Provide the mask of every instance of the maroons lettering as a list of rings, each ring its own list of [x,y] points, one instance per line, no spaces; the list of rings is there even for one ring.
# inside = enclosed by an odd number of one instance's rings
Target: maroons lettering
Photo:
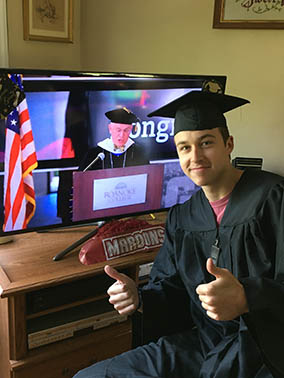
[[[164,228],[161,226],[155,226],[157,227],[150,228],[143,230],[136,231],[130,234],[119,235],[114,237],[108,238],[102,240],[103,246],[107,259],[111,259],[117,257],[127,254],[133,253],[144,250],[161,246],[163,242],[164,238]]]

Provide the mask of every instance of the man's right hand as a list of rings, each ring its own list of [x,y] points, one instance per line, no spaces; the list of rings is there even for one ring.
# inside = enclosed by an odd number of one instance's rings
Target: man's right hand
[[[105,273],[112,278],[116,280],[114,284],[110,286],[107,292],[110,297],[109,301],[114,307],[121,315],[130,315],[135,312],[138,307],[139,303],[139,299],[138,292],[135,282],[130,278],[124,274],[120,273],[109,265],[106,265],[104,268]]]

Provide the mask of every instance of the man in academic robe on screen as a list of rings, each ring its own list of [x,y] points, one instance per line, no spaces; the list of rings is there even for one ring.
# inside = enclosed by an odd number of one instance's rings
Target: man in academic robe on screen
[[[122,168],[130,166],[145,165],[149,163],[145,156],[145,151],[136,143],[130,137],[131,132],[134,127],[135,123],[140,121],[135,114],[125,107],[112,110],[105,113],[110,122],[108,126],[110,137],[98,142],[96,147],[89,149],[79,163],[78,171],[82,171],[117,168]],[[58,214],[62,219],[63,222],[67,224],[71,222],[73,213],[72,204],[73,193],[72,192],[72,171],[64,172],[66,179],[62,181],[58,190]]]
[[[136,115],[126,108],[119,108],[106,112],[105,114],[109,121],[108,127],[110,135],[109,137],[97,143],[97,146],[89,150],[84,158],[80,163],[79,170],[92,169],[98,169],[121,168],[129,166],[144,165],[148,164],[148,161],[145,157],[145,153],[140,146],[131,139],[130,135],[134,127],[135,123],[140,122]],[[99,156],[99,160],[95,158]]]

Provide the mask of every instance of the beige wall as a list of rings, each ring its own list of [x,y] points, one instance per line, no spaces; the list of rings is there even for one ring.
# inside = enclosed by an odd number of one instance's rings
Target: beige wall
[[[9,20],[9,55],[11,67],[26,67],[107,71],[204,74],[218,74],[227,75],[227,93],[250,98],[251,104],[228,113],[227,118],[236,143],[234,156],[255,156],[264,158],[264,168],[284,175],[284,108],[282,104],[284,95],[284,72],[283,68],[284,56],[284,30],[225,30],[212,28],[214,0],[81,0],[73,0],[75,8],[74,15],[74,44],[23,41],[21,5],[22,0],[8,0]]]
[[[17,68],[60,69],[78,70],[81,66],[80,23],[80,0],[72,0],[74,7],[73,17],[74,43],[49,42],[33,41],[25,41],[23,35],[23,21],[22,0],[7,0],[8,28],[9,67]]]

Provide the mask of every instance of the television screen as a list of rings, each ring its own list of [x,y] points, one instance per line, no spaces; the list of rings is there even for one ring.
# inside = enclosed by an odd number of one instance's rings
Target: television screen
[[[207,81],[217,81],[225,90],[226,76],[141,74],[81,72],[0,69],[0,77],[12,79],[13,75],[21,75],[37,159],[37,166],[32,172],[34,192],[35,209],[27,223],[20,223],[12,221],[8,225],[4,218],[8,211],[6,198],[8,185],[7,181],[8,169],[13,160],[6,130],[7,120],[2,116],[0,123],[0,235],[43,230],[59,227],[92,223],[102,220],[165,210],[176,203],[184,202],[199,188],[184,175],[180,168],[173,139],[173,119],[157,117],[148,118],[146,114],[192,90],[200,90]],[[5,101],[11,94],[0,86],[0,99]],[[112,118],[118,114],[117,110],[125,112],[127,118]],[[10,182],[12,192],[18,184]],[[130,115],[135,117],[135,121],[131,121]]]

